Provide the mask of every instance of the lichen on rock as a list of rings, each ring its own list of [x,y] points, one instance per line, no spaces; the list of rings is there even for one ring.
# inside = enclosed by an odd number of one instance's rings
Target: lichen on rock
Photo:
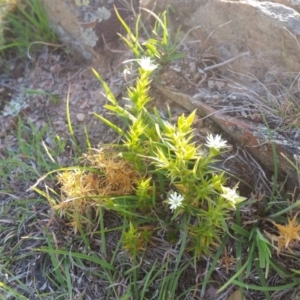
[[[85,6],[89,5],[89,0],[75,0],[75,4],[78,6]]]
[[[102,60],[102,52],[98,51],[104,48],[106,43],[115,43],[118,39],[118,34],[122,27],[118,18],[115,12],[116,7],[123,20],[127,20],[134,15],[133,10],[138,12],[139,0],[41,0],[47,10],[48,15],[52,25],[60,40],[69,46],[76,53],[86,59],[90,57]]]
[[[89,23],[97,21],[100,22],[106,20],[108,20],[111,16],[111,12],[105,7],[98,7],[96,11],[83,11],[82,14],[84,23]]]
[[[97,44],[98,38],[98,37],[93,29],[94,28],[88,28],[86,29],[82,29],[83,31],[83,36],[86,43],[88,45],[92,47],[93,47]]]
[[[101,20],[106,20],[110,18],[111,17],[111,13],[107,8],[103,7],[99,7],[96,12],[95,15],[98,19],[99,22],[103,21]]]

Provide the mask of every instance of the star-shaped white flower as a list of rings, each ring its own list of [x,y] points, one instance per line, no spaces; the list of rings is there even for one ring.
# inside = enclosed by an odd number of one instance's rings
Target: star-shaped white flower
[[[177,208],[182,206],[182,203],[184,199],[184,197],[180,194],[176,192],[171,192],[169,196],[167,202],[170,206],[170,209],[173,210],[177,209]]]
[[[155,65],[151,59],[150,57],[142,57],[142,58],[138,60],[138,62],[140,66],[144,71],[151,72],[156,69],[158,65]]]
[[[222,193],[221,195],[222,197],[229,201],[234,208],[236,207],[236,205],[243,201],[247,199],[246,197],[242,197],[237,194],[236,189],[238,188],[238,184],[237,183],[233,189],[230,189],[232,188],[222,186],[223,195]]]
[[[227,145],[227,141],[223,140],[222,139],[221,135],[218,135],[214,136],[211,134],[210,133],[207,137],[207,143],[205,145],[210,148],[213,148],[217,150],[228,147]]]

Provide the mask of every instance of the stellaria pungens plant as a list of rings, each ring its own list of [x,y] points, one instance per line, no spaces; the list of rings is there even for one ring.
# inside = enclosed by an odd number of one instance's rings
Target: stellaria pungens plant
[[[206,146],[195,145],[192,126],[196,111],[187,116],[181,115],[175,124],[163,119],[155,107],[151,113],[146,105],[151,101],[148,92],[151,81],[151,73],[155,70],[156,66],[150,58],[142,58],[137,60],[139,73],[135,86],[128,88],[128,105],[121,107],[106,84],[94,69],[94,73],[104,87],[109,103],[104,106],[113,113],[126,121],[129,125],[127,130],[122,129],[102,116],[94,114],[121,135],[123,143],[118,145],[110,145],[102,149],[92,149],[83,156],[83,165],[72,170],[61,170],[56,178],[61,185],[62,197],[51,198],[50,202],[53,208],[61,214],[65,214],[75,229],[82,225],[92,221],[92,215],[97,216],[99,207],[117,212],[129,221],[130,226],[124,234],[124,247],[132,254],[137,254],[151,239],[151,235],[164,223],[177,228],[177,236],[182,229],[188,232],[189,240],[186,248],[198,257],[202,254],[211,254],[220,242],[220,238],[224,232],[223,225],[233,209],[246,199],[236,193],[237,185],[232,189],[226,186],[226,178],[224,173],[215,171],[210,167],[221,151],[227,148],[226,141],[222,140],[221,136],[208,136]],[[146,234],[147,228],[151,234]]]

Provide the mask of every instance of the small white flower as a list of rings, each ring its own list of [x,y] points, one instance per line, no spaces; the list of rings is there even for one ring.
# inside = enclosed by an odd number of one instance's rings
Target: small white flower
[[[159,66],[154,64],[150,57],[142,57],[142,58],[138,60],[138,62],[140,66],[144,71],[151,72],[157,68]]]
[[[167,202],[170,206],[170,209],[173,210],[174,210],[179,207],[182,206],[182,203],[184,199],[184,197],[180,194],[176,192],[171,192],[173,193],[170,193],[169,197],[167,201]]]
[[[228,147],[227,145],[227,141],[223,140],[222,139],[221,135],[218,135],[214,136],[211,134],[209,134],[207,138],[207,143],[205,145],[210,148],[214,148],[218,150]]]
[[[234,208],[235,208],[235,206],[241,202],[242,202],[247,199],[247,198],[239,196],[236,191],[237,187],[238,189],[238,185],[237,183],[233,189],[230,189],[232,188],[222,186],[223,195],[222,193],[221,195],[222,197],[229,201]]]

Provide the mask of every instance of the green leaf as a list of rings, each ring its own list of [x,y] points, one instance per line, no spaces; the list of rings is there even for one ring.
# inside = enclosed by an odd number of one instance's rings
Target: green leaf
[[[115,267],[108,263],[102,260],[95,256],[92,256],[74,252],[56,249],[40,248],[36,249],[34,249],[34,250],[45,253],[54,254],[59,254],[63,255],[70,256],[81,259],[93,262],[99,265],[108,270],[114,271],[116,270]]]
[[[123,130],[119,127],[105,118],[100,115],[96,114],[98,113],[93,113],[94,115],[104,123],[110,127],[114,130],[119,134],[122,136],[126,135],[125,134]]]

